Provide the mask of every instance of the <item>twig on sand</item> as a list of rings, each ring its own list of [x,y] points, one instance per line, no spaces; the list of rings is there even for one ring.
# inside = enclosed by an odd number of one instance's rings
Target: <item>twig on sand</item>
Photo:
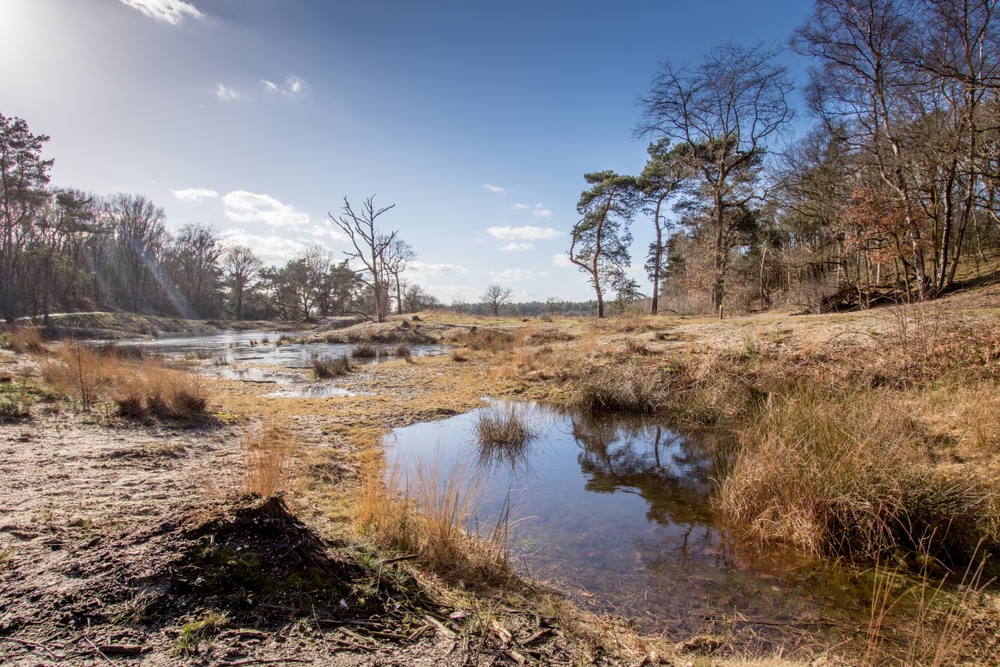
[[[220,666],[233,667],[248,665],[263,664],[298,663],[312,664],[312,659],[288,658],[262,659],[264,658],[249,658],[236,661],[224,661],[215,663]]]
[[[48,647],[43,644],[26,640],[24,640],[12,637],[0,637],[0,641],[8,641],[18,643],[31,648],[41,649],[43,651],[53,660],[57,660],[59,659]]]
[[[84,636],[84,640],[89,644],[98,655],[112,665],[114,665],[117,667],[117,663],[106,655],[100,648],[91,641],[88,637]]]

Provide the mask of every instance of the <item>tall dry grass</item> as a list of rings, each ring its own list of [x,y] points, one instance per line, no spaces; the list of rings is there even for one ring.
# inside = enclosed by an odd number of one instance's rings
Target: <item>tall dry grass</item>
[[[15,352],[25,354],[44,354],[47,350],[43,339],[39,329],[32,327],[17,326],[9,329],[3,335],[3,346]]]
[[[482,478],[480,471],[467,463],[445,464],[440,455],[429,461],[418,461],[408,474],[396,466],[387,475],[381,457],[369,456],[363,470],[357,505],[356,524],[360,531],[380,546],[415,558],[423,566],[449,581],[467,583],[493,583],[505,581],[513,575],[508,559],[509,506],[487,526],[479,525],[477,518],[482,499]]]
[[[730,471],[721,485],[715,502],[737,534],[750,541],[786,543],[811,554],[849,557],[856,560],[876,560],[897,549],[912,552],[930,548],[957,560],[970,556],[981,540],[996,541],[1000,535],[997,502],[987,481],[968,475],[953,479],[936,472],[927,455],[925,435],[917,422],[885,391],[861,388],[831,392],[804,384],[792,392],[776,395],[739,431],[740,447]]]
[[[266,422],[248,430],[244,435],[245,461],[245,476],[243,492],[250,494],[257,494],[266,497],[290,490],[294,459],[298,449],[298,443],[290,429],[285,426],[272,422]]]
[[[207,414],[208,396],[202,381],[195,375],[166,366],[160,359],[140,357],[130,354],[120,355],[113,349],[97,350],[77,342],[66,342],[59,349],[56,355],[41,365],[42,376],[49,385],[75,400],[82,409],[89,410],[101,403],[113,405],[119,415],[128,418],[148,418],[186,420],[201,418]]]

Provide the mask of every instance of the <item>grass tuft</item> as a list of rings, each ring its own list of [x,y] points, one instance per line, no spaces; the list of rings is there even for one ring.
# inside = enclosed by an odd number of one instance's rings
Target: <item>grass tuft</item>
[[[358,343],[352,348],[351,355],[352,357],[362,359],[374,359],[378,357],[378,349],[374,344],[363,342],[362,343]]]
[[[447,468],[439,457],[429,462],[419,460],[408,477],[395,468],[386,478],[381,459],[371,455],[363,471],[355,524],[378,545],[414,557],[424,567],[447,580],[464,584],[501,583],[515,576],[508,560],[509,505],[496,519],[491,530],[484,529],[476,516],[483,490],[481,471],[462,461]]]
[[[521,449],[538,434],[532,426],[523,409],[512,403],[493,403],[478,411],[475,425],[477,437],[481,446],[485,447],[509,449]]]
[[[299,446],[288,428],[269,422],[248,431],[244,436],[246,472],[244,492],[248,494],[258,494],[264,498],[289,490],[293,459]]]
[[[659,407],[661,400],[655,375],[650,371],[638,365],[617,365],[599,369],[581,380],[575,400],[576,406],[592,414],[613,412],[617,413],[638,414],[652,413]]]
[[[3,339],[4,347],[18,353],[27,354],[42,354],[47,351],[40,330],[33,327],[13,327],[4,334]]]
[[[349,361],[345,354],[337,357],[333,357],[327,356],[317,357],[312,360],[312,369],[315,378],[318,379],[347,375],[351,370]]]

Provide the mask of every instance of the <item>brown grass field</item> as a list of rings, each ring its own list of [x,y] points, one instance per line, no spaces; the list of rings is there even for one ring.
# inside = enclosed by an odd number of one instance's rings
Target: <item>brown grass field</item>
[[[353,344],[441,341],[455,346],[453,353],[356,367],[329,380],[354,395],[324,399],[279,397],[268,384],[209,379],[155,360],[127,359],[9,332],[0,355],[2,365],[0,484],[6,507],[0,529],[0,575],[9,586],[0,596],[0,661],[7,665],[101,659],[91,646],[146,646],[140,658],[102,654],[123,664],[173,664],[183,656],[216,665],[294,657],[318,664],[369,664],[373,653],[408,664],[865,664],[996,664],[1000,598],[979,558],[1000,542],[1000,288],[987,288],[930,304],[826,316],[777,314],[719,319],[632,315],[605,320],[470,318],[430,312],[399,342],[400,319],[346,329]],[[475,537],[461,528],[475,501],[459,471],[428,469],[409,482],[385,477],[379,442],[391,429],[479,408],[485,396],[549,401],[586,410],[654,413],[692,428],[725,428],[738,441],[737,456],[714,501],[741,541],[782,544],[878,572],[869,625],[850,648],[818,645],[789,654],[753,655],[701,637],[680,648],[636,633],[624,622],[575,611],[555,594],[514,575],[505,564],[504,526]],[[273,495],[330,550],[363,564],[354,588],[411,610],[389,623],[389,614],[365,616],[377,632],[291,611],[292,630],[271,616],[258,622],[264,639],[249,646],[238,633],[252,618],[220,592],[203,599],[164,594],[141,621],[87,608],[73,624],[60,616],[59,605],[86,607],[87,591],[107,590],[108,605],[136,604],[138,573],[124,574],[114,589],[87,556],[118,542],[137,554],[145,547],[137,535],[158,525],[188,526],[178,515],[249,492]],[[887,611],[904,595],[917,598],[916,612],[886,640]],[[923,572],[923,585],[901,589],[903,571]],[[100,554],[127,572],[128,561],[112,550]],[[268,587],[270,606],[295,610]],[[955,585],[941,585],[937,572],[955,571]],[[190,558],[178,537],[175,559]],[[65,590],[66,604],[48,590]],[[85,575],[63,580],[74,567]],[[288,653],[292,636],[302,649]],[[426,618],[415,609],[437,609]]]

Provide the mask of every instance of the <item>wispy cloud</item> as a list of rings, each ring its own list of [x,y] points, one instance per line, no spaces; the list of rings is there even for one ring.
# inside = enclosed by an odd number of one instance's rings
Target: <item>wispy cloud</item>
[[[500,186],[496,186],[491,184],[483,184],[483,188],[493,193],[498,194],[505,194],[506,192],[505,188]]]
[[[207,199],[217,198],[219,195],[215,190],[202,188],[186,188],[188,189],[171,190],[172,194],[178,199],[185,201],[201,202]]]
[[[216,95],[219,100],[223,102],[228,102],[236,100],[240,98],[241,94],[237,91],[220,83],[216,87]]]
[[[234,191],[226,194],[222,199],[225,210],[225,214],[228,219],[235,222],[260,222],[277,227],[302,228],[309,224],[310,218],[307,213],[296,210],[293,206],[284,204],[277,199],[265,194],[258,194],[245,191]]]
[[[529,250],[534,248],[534,244],[530,243],[516,242],[512,242],[500,247],[500,251],[506,251],[510,252],[519,251]]]
[[[505,226],[501,227],[496,226],[489,227],[486,231],[496,239],[510,241],[519,241],[553,240],[558,238],[562,235],[561,231],[551,228],[546,228],[534,226],[523,226],[519,227]]]
[[[499,273],[495,272],[490,273],[491,277],[496,281],[529,281],[533,280],[538,276],[543,276],[546,274],[537,274],[531,270],[513,269],[508,269]]]
[[[226,245],[241,245],[249,248],[268,265],[283,265],[300,253],[315,242],[304,239],[292,239],[275,236],[253,234],[243,229],[235,228],[222,231],[220,236]]]
[[[552,261],[553,265],[563,268],[576,268],[576,265],[573,264],[566,253],[562,253],[551,256]]]
[[[309,91],[310,87],[307,81],[295,75],[288,75],[283,84],[279,84],[273,81],[266,79],[261,79],[261,83],[266,91],[272,93],[279,93],[291,99],[298,99],[302,97]]]
[[[552,211],[546,209],[542,203],[537,202],[532,204],[520,203],[514,203],[514,210],[528,210],[530,209],[533,216],[549,219],[553,216]]]
[[[446,264],[430,264],[418,261],[414,261],[407,264],[407,272],[411,272],[416,275],[422,277],[453,275],[460,275],[469,273],[469,269],[460,265]]]
[[[119,0],[124,4],[141,12],[148,17],[158,21],[172,25],[181,25],[187,17],[199,20],[203,20],[207,17],[192,4],[183,0]]]

